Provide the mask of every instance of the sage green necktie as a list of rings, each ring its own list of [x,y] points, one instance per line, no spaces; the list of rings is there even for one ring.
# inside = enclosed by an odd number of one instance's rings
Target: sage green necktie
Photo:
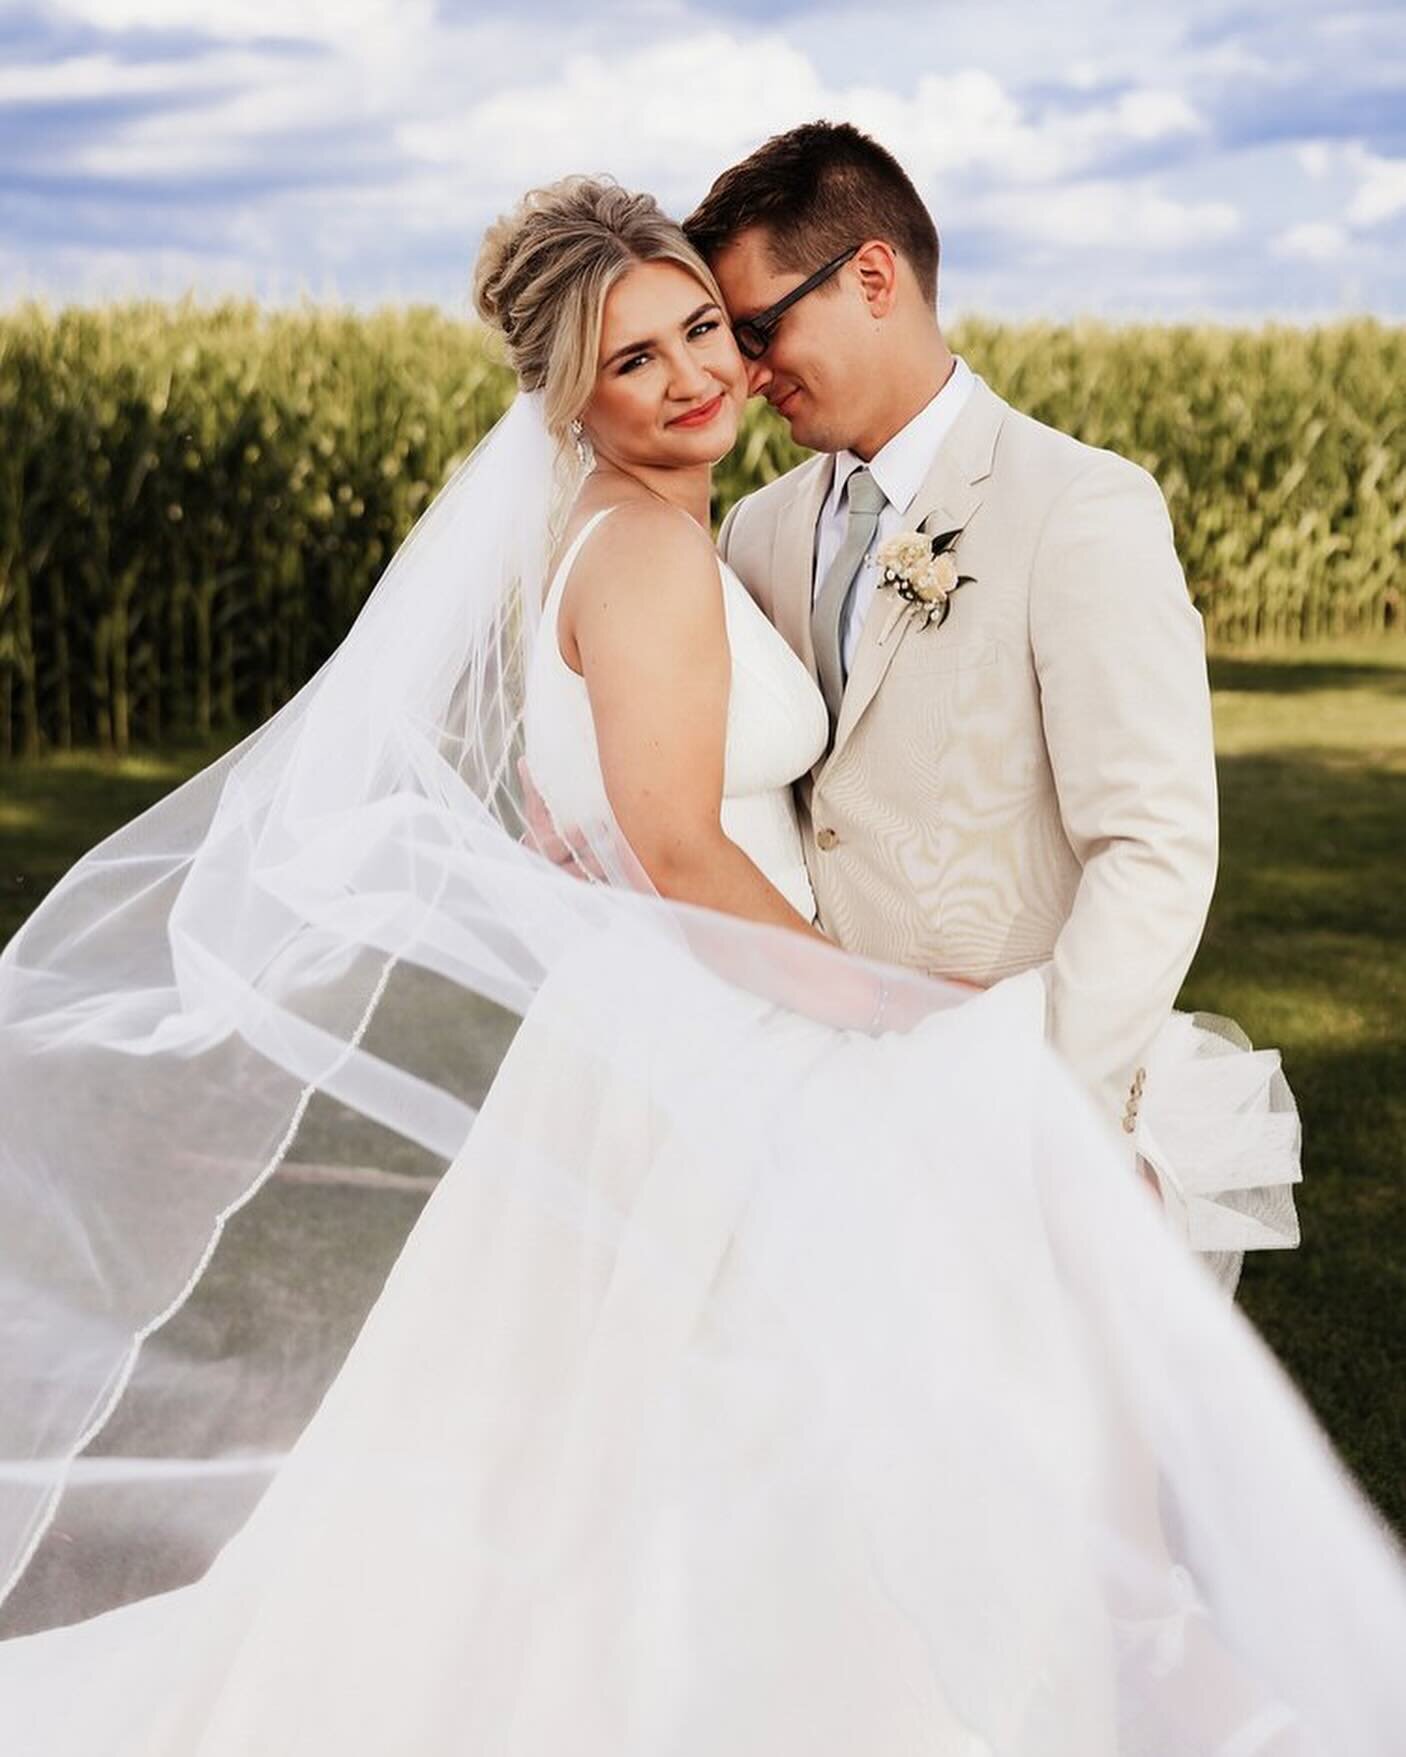
[[[838,720],[845,679],[842,650],[845,611],[865,556],[876,533],[881,511],[887,503],[885,494],[866,467],[853,471],[846,485],[849,517],[843,543],[828,569],[812,609],[812,633],[819,680],[834,722]]]

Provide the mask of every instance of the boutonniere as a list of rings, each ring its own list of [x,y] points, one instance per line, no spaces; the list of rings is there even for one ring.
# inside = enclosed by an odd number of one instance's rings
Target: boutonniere
[[[944,621],[950,609],[951,594],[975,577],[959,573],[953,549],[962,532],[955,528],[932,536],[922,532],[904,532],[884,542],[875,553],[874,563],[879,569],[879,589],[892,591],[910,605],[923,628]]]

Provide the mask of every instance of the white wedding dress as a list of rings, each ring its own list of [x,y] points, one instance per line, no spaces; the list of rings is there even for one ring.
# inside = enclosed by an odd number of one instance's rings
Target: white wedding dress
[[[433,1192],[339,1376],[249,1520],[195,1584],[0,1647],[0,1747],[13,1757],[1065,1757],[1177,1757],[1306,1751],[1278,1697],[1313,1657],[1296,1625],[1262,1630],[1295,1595],[1291,1519],[1358,1573],[1366,1618],[1389,1564],[1371,1558],[1352,1496],[1258,1341],[1163,1225],[1043,1046],[1043,983],[1034,971],[881,1040],[816,1024],[724,980],[681,944],[636,957],[613,930],[553,968],[509,1050],[465,1148]],[[825,707],[802,666],[723,566],[732,670],[724,827],[800,910],[813,910],[789,787],[824,748]],[[564,556],[548,595],[528,690],[528,761],[562,821],[583,821],[606,804],[584,685],[560,657],[554,623],[567,574],[594,521]],[[1203,1570],[1196,1578],[1161,1554],[1156,1517],[1123,1487],[1153,1450]],[[696,1068],[696,1119],[652,1103],[654,1071]],[[1198,1594],[1223,1589],[1227,1625],[1259,1633],[1233,1662]],[[641,1040],[623,1046],[599,999],[624,982]],[[1253,1530],[1256,1492],[1272,1475],[1284,1517]],[[1371,1632],[1340,1637],[1370,1672]],[[1369,1731],[1386,1709],[1353,1686]]]
[[[823,754],[828,738],[828,715],[822,695],[805,668],[755,604],[735,573],[719,562],[732,673],[726,741],[722,827],[806,920],[814,919],[815,907],[790,788]],[[526,707],[528,764],[557,822],[582,825],[610,817],[585,681],[561,657],[556,620],[573,561],[611,509],[603,508],[585,522],[562,557],[544,603],[542,625],[533,649]]]

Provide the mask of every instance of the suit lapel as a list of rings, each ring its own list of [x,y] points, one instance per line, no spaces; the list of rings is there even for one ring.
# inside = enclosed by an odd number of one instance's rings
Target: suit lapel
[[[827,454],[814,460],[813,466],[802,466],[803,480],[778,519],[774,536],[770,576],[773,583],[772,616],[777,628],[814,677],[816,672],[811,623],[815,534],[820,511],[833,479],[834,457]]]
[[[984,493],[980,486],[990,474],[997,436],[1007,406],[978,378],[962,411],[939,449],[925,480],[903,518],[902,528],[931,534],[965,527],[980,504]],[[898,650],[914,629],[914,617],[907,605],[888,592],[877,592],[866,616],[842,700],[833,744],[826,763],[838,755],[880,686]],[[916,639],[941,639],[941,629],[922,629]]]

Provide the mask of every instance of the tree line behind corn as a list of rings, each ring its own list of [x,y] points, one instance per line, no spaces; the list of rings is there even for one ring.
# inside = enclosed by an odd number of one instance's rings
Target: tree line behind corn
[[[431,309],[269,312],[234,301],[213,307],[146,303],[52,311],[29,305],[0,316],[0,757],[84,746],[114,749],[230,734],[265,717],[297,690],[338,643],[400,541],[443,481],[506,406],[512,379],[480,331]],[[1030,414],[1143,463],[1166,493],[1192,595],[1219,645],[1401,630],[1406,566],[1406,330],[1365,319],[1312,329],[962,323],[951,341],[996,390]],[[752,407],[735,450],[716,472],[716,514],[803,457],[768,410]]]

